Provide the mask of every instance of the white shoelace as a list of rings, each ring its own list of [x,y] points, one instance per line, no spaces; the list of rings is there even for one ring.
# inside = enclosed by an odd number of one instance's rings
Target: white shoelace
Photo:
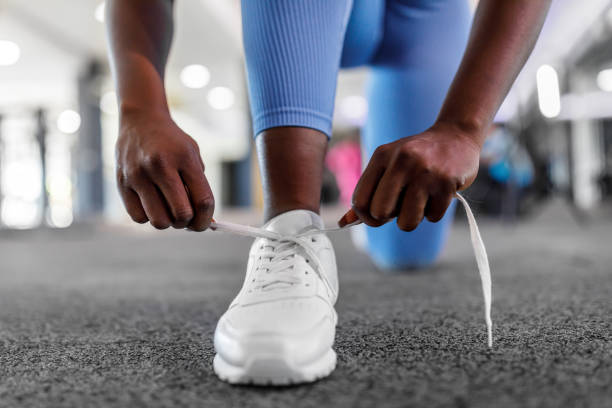
[[[264,289],[277,284],[290,284],[297,283],[296,278],[290,275],[290,269],[292,268],[295,245],[299,246],[304,252],[308,260],[313,263],[313,268],[322,280],[327,284],[330,289],[332,288],[325,274],[323,273],[318,259],[305,240],[312,235],[347,229],[361,222],[358,221],[341,228],[339,227],[319,229],[314,229],[295,235],[286,236],[260,228],[221,221],[213,221],[210,229],[255,238],[263,238],[272,242],[263,244],[271,249],[262,253],[262,257],[269,257],[269,262],[261,266],[269,271],[272,278],[259,281],[260,287]],[[485,320],[487,331],[487,344],[491,348],[493,344],[491,311],[492,295],[492,285],[490,269],[486,250],[474,216],[469,205],[463,196],[456,194],[456,196],[463,206],[467,216],[470,232],[471,241],[481,281],[484,301]]]
[[[333,294],[333,287],[326,279],[326,275],[321,271],[318,259],[315,255],[308,247],[304,235],[300,234],[300,236],[295,236],[290,239],[286,237],[273,240],[267,239],[262,240],[259,254],[259,263],[255,271],[262,272],[251,281],[256,284],[255,289],[266,291],[281,289],[302,283],[300,275],[295,273],[295,261],[297,248],[301,248],[302,254],[308,263],[310,263],[315,271],[326,283]],[[318,234],[320,230],[316,230]]]

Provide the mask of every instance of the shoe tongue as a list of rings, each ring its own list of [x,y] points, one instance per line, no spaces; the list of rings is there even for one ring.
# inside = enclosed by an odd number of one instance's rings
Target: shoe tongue
[[[312,228],[321,229],[323,228],[323,223],[319,215],[313,212],[306,210],[293,210],[281,214],[275,217],[266,223],[263,228],[266,230],[278,233],[282,235],[293,235]]]

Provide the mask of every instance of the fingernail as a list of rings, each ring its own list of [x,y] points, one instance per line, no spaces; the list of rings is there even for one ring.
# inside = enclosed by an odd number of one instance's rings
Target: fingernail
[[[348,212],[345,214],[344,214],[338,222],[338,226],[341,228],[342,228],[349,223],[347,221]]]
[[[343,217],[339,220],[338,225],[342,228],[349,224],[350,224],[358,220],[359,218],[355,212],[351,209],[345,213]]]

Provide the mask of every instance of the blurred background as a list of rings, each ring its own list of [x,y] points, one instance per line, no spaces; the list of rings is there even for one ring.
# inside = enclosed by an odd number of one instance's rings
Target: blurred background
[[[554,0],[538,44],[497,116],[485,145],[478,179],[466,193],[475,212],[488,250],[493,278],[494,350],[486,349],[481,289],[464,216],[457,216],[445,252],[432,268],[395,274],[378,272],[366,254],[356,249],[359,229],[329,235],[336,250],[342,290],[338,309],[338,371],[317,386],[265,391],[231,387],[217,380],[212,372],[213,334],[217,320],[241,285],[251,239],[209,232],[162,231],[129,221],[115,186],[114,153],[118,122],[117,103],[106,57],[103,0],[0,0],[0,406],[86,407],[91,406],[211,406],[492,407],[609,407],[612,372],[611,231],[612,209],[612,0]],[[261,224],[262,195],[249,120],[238,0],[176,0],[176,32],[166,77],[169,102],[175,121],[200,144],[220,219],[256,225]],[[360,127],[368,116],[368,104],[363,95],[368,69],[353,69],[340,73],[334,119],[334,132],[326,162],[323,218],[332,226],[347,207],[361,170]]]
[[[109,223],[128,223],[115,187],[114,168],[114,145],[117,135],[117,106],[105,50],[104,0],[1,0],[0,5],[0,229],[62,228],[100,220]],[[604,206],[612,193],[612,58],[612,2],[605,0],[555,0],[538,44],[499,113],[484,151],[480,176],[468,193],[481,213],[504,218],[529,215],[555,198],[562,199],[578,218]],[[236,207],[260,209],[261,197],[250,132],[238,1],[185,0],[176,2],[176,32],[167,74],[169,100],[175,120],[200,143],[219,211]],[[338,84],[334,131],[323,197],[326,203],[347,206],[360,169],[359,128],[369,113],[362,89],[368,74],[367,69],[343,71]]]

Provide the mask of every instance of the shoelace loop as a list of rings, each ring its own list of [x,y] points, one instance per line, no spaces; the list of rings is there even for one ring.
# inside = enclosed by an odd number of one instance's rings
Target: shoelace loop
[[[316,256],[309,247],[301,239],[315,234],[331,232],[347,229],[360,223],[359,221],[349,224],[342,228],[338,227],[333,228],[315,229],[291,236],[286,236],[270,231],[255,227],[220,221],[215,221],[211,223],[211,229],[254,238],[263,238],[274,241],[283,242],[290,242],[294,243],[304,250],[307,259],[314,264],[313,269],[330,288],[332,287],[329,282],[325,274],[321,272],[321,266]],[[467,217],[470,233],[471,242],[476,260],[482,286],[484,302],[485,321],[487,330],[487,343],[490,349],[493,344],[491,311],[492,297],[492,284],[490,268],[488,260],[487,252],[474,216],[468,203],[462,195],[456,193],[456,196],[463,206]],[[279,269],[285,265],[278,265]],[[288,278],[283,275],[282,279]],[[277,269],[276,272],[282,272]]]

